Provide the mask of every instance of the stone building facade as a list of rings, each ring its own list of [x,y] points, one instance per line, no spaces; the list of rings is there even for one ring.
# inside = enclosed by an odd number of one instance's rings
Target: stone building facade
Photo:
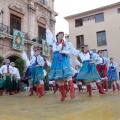
[[[57,16],[57,14],[54,10],[54,0],[0,0],[0,55],[4,57],[4,59],[8,58],[12,61],[15,61],[17,57],[18,58],[21,58],[22,51],[19,51],[12,48],[13,38],[13,29],[15,29],[25,33],[24,49],[25,49],[28,54],[29,54],[31,45],[35,44],[37,46],[42,47],[42,39],[46,39],[46,29],[47,27],[51,30],[54,35],[55,33],[55,16]]]

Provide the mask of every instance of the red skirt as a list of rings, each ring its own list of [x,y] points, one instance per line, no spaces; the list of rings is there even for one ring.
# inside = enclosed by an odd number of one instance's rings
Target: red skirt
[[[107,69],[106,65],[97,65],[96,67],[101,78],[102,77],[107,77]]]

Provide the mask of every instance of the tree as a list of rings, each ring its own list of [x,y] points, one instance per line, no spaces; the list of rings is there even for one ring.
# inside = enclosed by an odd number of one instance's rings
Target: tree
[[[21,78],[24,76],[24,71],[25,65],[24,60],[20,59],[16,59],[15,63],[15,67],[19,69],[19,71]]]
[[[0,58],[0,67],[3,63],[4,59],[1,55]]]

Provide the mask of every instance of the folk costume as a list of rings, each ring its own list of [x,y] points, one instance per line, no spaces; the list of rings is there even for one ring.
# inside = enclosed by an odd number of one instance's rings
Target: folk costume
[[[75,92],[73,83],[72,78],[72,74],[73,76],[70,64],[69,56],[68,55],[70,54],[73,47],[72,43],[62,40],[60,43],[57,39],[52,45],[53,45],[53,49],[52,49],[54,54],[53,56],[52,63],[49,74],[48,76],[49,80],[54,80],[58,82],[62,80],[63,81],[67,79],[69,88],[70,88],[70,94],[72,100],[75,96]],[[59,83],[59,89],[61,93],[62,99],[61,97],[61,101],[64,101],[66,96],[65,92],[65,88],[64,85],[60,85]],[[58,35],[62,33],[58,33],[57,36],[60,36]]]
[[[92,57],[93,53],[92,51],[82,52],[84,51],[79,52],[79,50],[77,54],[77,52],[74,52],[74,54],[76,53],[80,58],[82,62],[82,64],[83,64],[81,69],[80,70],[76,79],[77,81],[82,79],[86,84],[88,92],[89,92],[89,96],[92,96],[92,91],[91,87],[90,82],[96,82],[97,86],[99,90],[99,93],[104,94],[106,93],[103,91],[103,88],[101,84],[100,79],[101,79],[94,63],[94,61],[92,61]]]
[[[3,65],[1,68],[1,73],[3,76],[4,81],[5,79],[4,89],[7,91],[5,92],[9,92],[9,95],[13,95],[12,90],[12,77],[13,69],[11,65],[10,64],[10,60],[8,59],[5,60],[6,65]]]
[[[1,74],[0,83],[0,96],[2,96],[4,91],[4,87],[5,81],[2,75],[1,70],[0,68],[0,76]]]
[[[108,71],[107,66],[108,60],[107,62],[108,59],[104,57],[100,57],[99,55],[95,58],[96,62],[96,67],[100,76],[102,81],[103,81],[103,86],[104,84],[106,89],[105,92],[109,91],[108,90],[108,80],[107,73]]]
[[[109,67],[108,74],[108,79],[111,83],[112,82],[113,91],[117,90],[116,89],[114,83],[115,81],[116,84],[116,88],[117,86],[118,91],[120,91],[120,86],[118,82],[116,81],[118,81],[118,77],[117,72],[118,64],[114,62],[109,62],[111,63],[107,66]]]
[[[14,67],[16,65],[14,64],[16,63],[12,62],[9,64],[11,65],[13,70],[12,71],[12,90],[14,93],[18,93],[20,89],[20,76],[18,68]]]
[[[75,66],[76,64],[74,71],[74,75],[75,81],[77,77],[80,70],[82,66],[82,62],[81,64],[76,58],[75,62]],[[80,81],[76,81],[78,88],[78,92],[84,89],[82,89],[83,80],[78,80]],[[76,69],[76,67],[77,67],[77,68]]]
[[[38,55],[36,56],[33,50],[31,48],[31,58],[30,62],[31,66],[31,75],[30,84],[31,88],[30,86],[30,92],[29,96],[33,95],[33,87],[31,87],[37,84],[41,84],[40,85],[39,87],[37,85],[36,87],[38,87],[37,89],[38,89],[39,94],[38,98],[39,97],[43,96],[43,90],[42,92],[43,88],[42,87],[44,86],[42,86],[44,75],[43,77],[44,71],[43,73],[44,60],[42,56]],[[36,51],[38,50],[37,48]]]

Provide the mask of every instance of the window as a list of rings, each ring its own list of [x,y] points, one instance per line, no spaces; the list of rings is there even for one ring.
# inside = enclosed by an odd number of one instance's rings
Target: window
[[[10,27],[18,30],[21,30],[21,18],[12,14],[10,14]]]
[[[38,38],[38,42],[41,44],[42,43],[42,39],[46,39],[46,29],[40,26],[38,28],[38,36],[39,34]]]
[[[45,4],[45,0],[39,0],[40,3]]]
[[[83,22],[81,17],[80,19],[76,19],[75,22],[75,27],[82,26],[83,26]]]
[[[108,53],[107,49],[103,50],[99,50],[99,51],[103,51],[103,57],[108,57]]]
[[[120,13],[120,8],[118,8],[118,13]]]
[[[97,32],[97,45],[100,46],[107,45],[106,40],[106,32],[104,31],[100,31],[102,32]]]
[[[89,17],[86,17],[84,18],[83,19],[84,22],[89,20]]]
[[[92,49],[90,50],[94,53],[96,53],[96,49]]]
[[[93,20],[94,19],[94,15],[90,16],[89,15],[89,20]]]
[[[99,22],[105,21],[104,20],[104,13],[100,13],[95,15],[95,19],[96,23]]]
[[[80,49],[83,44],[84,46],[84,36],[82,35],[78,36],[76,36],[76,48],[79,49]]]

